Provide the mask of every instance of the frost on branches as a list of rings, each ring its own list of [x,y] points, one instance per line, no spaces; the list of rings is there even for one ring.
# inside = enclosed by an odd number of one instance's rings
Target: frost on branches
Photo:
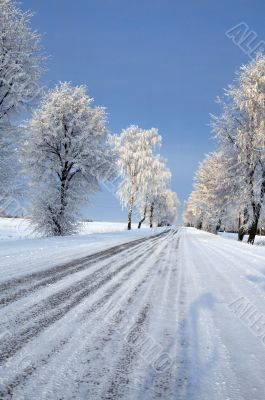
[[[199,229],[203,229],[217,234],[221,226],[229,226],[229,219],[227,219],[227,214],[231,215],[231,210],[235,208],[237,188],[233,183],[229,176],[229,171],[231,174],[231,159],[221,151],[217,151],[208,155],[200,165],[198,170],[195,176],[194,189],[184,207],[184,223],[190,226],[194,226]]]
[[[15,152],[18,142],[15,129],[10,124],[11,118],[24,110],[28,110],[33,104],[35,99],[37,99],[41,91],[39,84],[39,79],[42,73],[41,65],[43,60],[39,47],[40,36],[31,30],[29,24],[31,16],[29,12],[24,13],[17,8],[12,0],[1,0],[0,3],[0,161],[0,181],[1,199],[4,193],[10,192],[10,187],[16,174],[14,170],[14,164],[16,161]]]
[[[156,202],[160,194],[165,191],[171,178],[171,174],[166,165],[159,155],[155,155],[150,158],[146,164],[145,172],[143,177],[143,181],[138,195],[137,202],[137,206],[139,214],[141,218],[138,224],[139,229],[148,216],[150,226],[152,229],[154,220],[154,213],[156,206]]]
[[[175,223],[177,218],[177,210],[179,205],[179,201],[176,194],[167,188],[166,190],[160,192],[153,200],[152,207],[153,205],[153,220],[156,222],[157,226],[166,226],[171,225]]]
[[[99,190],[99,181],[110,177],[113,172],[113,165],[112,154],[107,143],[106,117],[104,108],[98,107],[92,107],[92,99],[86,95],[85,86],[73,87],[68,83],[61,83],[45,96],[39,108],[35,111],[31,120],[28,124],[24,150],[24,158],[25,164],[31,176],[32,188],[32,220],[37,230],[48,235],[64,235],[74,233],[77,227],[78,213],[80,207],[92,193]]]
[[[42,72],[40,65],[43,59],[40,53],[40,36],[29,28],[29,24],[32,14],[28,12],[24,13],[17,8],[11,0],[1,0],[0,3],[0,120],[7,116],[17,113],[28,108],[40,93],[39,79]]]
[[[259,54],[255,59],[241,68],[233,85],[229,86],[225,93],[224,99],[219,101],[223,109],[222,115],[213,118],[213,130],[218,142],[218,153],[223,155],[218,162],[216,159],[216,164],[220,166],[221,172],[216,166],[216,183],[213,176],[211,184],[201,175],[209,163],[208,172],[211,176],[211,168],[210,164],[214,160],[210,158],[206,159],[203,166],[201,166],[196,179],[195,192],[192,193],[185,210],[185,220],[192,224],[191,219],[196,220],[197,225],[208,227],[215,218],[226,220],[224,225],[238,231],[239,240],[243,240],[244,234],[249,233],[248,242],[253,244],[258,229],[264,221],[265,170],[265,55]],[[214,195],[207,195],[204,186]],[[215,186],[214,190],[208,187]]]
[[[114,145],[117,156],[117,166],[119,170],[122,181],[117,192],[122,204],[128,208],[128,229],[131,230],[132,216],[133,208],[140,194],[141,189],[145,184],[146,175],[151,174],[152,172],[149,167],[150,161],[153,157],[153,148],[160,145],[161,141],[161,138],[158,133],[157,129],[153,128],[148,130],[144,130],[135,125],[132,125],[123,130],[120,135],[113,138]]]
[[[153,128],[148,130],[144,130],[134,125],[133,125],[122,131],[120,136],[115,136],[113,140],[117,158],[116,163],[120,173],[121,179],[121,183],[117,192],[122,204],[128,208],[128,229],[131,229],[133,207],[136,206],[139,216],[138,228],[140,228],[143,222],[149,219],[150,227],[153,227],[154,222],[158,225],[166,225],[172,223],[176,214],[178,202],[176,195],[167,189],[171,174],[164,161],[159,155],[154,153],[155,148],[161,145],[161,137],[158,133],[157,129]]]

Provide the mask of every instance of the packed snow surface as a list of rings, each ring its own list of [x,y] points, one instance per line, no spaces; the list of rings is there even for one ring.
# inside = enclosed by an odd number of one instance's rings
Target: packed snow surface
[[[49,265],[44,251],[39,257],[37,249],[25,262],[25,255],[20,259],[10,247],[6,264],[1,256],[0,301],[0,398],[33,400],[108,399],[140,400],[144,399],[223,400],[264,400],[265,386],[265,269],[265,249],[188,228],[154,231],[148,231],[110,234],[92,235],[93,247],[85,235],[84,244],[80,238],[65,238],[65,246],[62,239],[38,239],[2,242],[6,247],[10,243],[38,242],[48,241],[46,253],[56,255],[60,249],[67,256],[60,263]],[[74,251],[76,245],[80,251],[79,259]],[[57,252],[51,243],[57,242]],[[85,254],[85,240],[87,240],[87,254]],[[49,253],[49,244],[53,250]]]

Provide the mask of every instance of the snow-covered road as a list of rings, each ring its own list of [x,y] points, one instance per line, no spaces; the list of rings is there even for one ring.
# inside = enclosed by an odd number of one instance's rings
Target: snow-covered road
[[[115,246],[56,267],[32,270],[32,264],[27,275],[25,267],[21,276],[0,283],[0,398],[21,400],[120,399],[181,399],[219,400],[250,399],[263,400],[265,391],[265,291],[265,249],[247,245],[191,229],[168,230],[154,237],[145,237]]]

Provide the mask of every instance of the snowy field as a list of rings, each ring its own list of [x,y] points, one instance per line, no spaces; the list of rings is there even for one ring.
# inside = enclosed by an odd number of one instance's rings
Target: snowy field
[[[237,233],[223,232],[219,232],[218,235],[222,237],[238,241],[238,237]],[[257,245],[261,246],[265,246],[265,236],[257,235],[256,236],[254,244]],[[245,235],[244,238],[244,242],[247,242],[248,238],[248,235]]]
[[[150,230],[106,234],[84,235],[77,238],[65,238],[67,244],[58,239],[57,245],[65,253],[77,246],[81,250],[79,259],[51,266],[40,260],[49,250],[33,252],[25,263],[16,257],[1,265],[0,303],[0,326],[2,337],[0,345],[0,398],[32,400],[108,399],[139,400],[167,399],[194,400],[265,400],[265,247],[252,246],[190,228],[163,230],[159,236],[150,236]],[[16,244],[48,241],[51,246],[54,239],[17,240]],[[95,254],[96,241],[99,248],[106,245],[106,249]],[[6,246],[15,241],[1,241]],[[85,246],[90,253],[85,256]]]
[[[21,218],[0,218],[0,240],[15,239],[30,239],[35,238],[41,236],[34,232],[30,224],[29,220]],[[121,232],[127,229],[127,223],[109,222],[94,222],[81,222],[80,228],[79,235],[84,235],[98,233]],[[133,228],[137,228],[137,224],[133,224]]]

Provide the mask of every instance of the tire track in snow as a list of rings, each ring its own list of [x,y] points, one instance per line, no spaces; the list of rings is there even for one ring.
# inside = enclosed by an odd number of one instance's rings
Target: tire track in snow
[[[132,248],[139,247],[144,243],[150,241],[156,241],[161,236],[165,235],[168,232],[166,231],[149,238],[143,238],[117,246],[111,247],[111,248],[98,253],[92,254],[86,257],[55,267],[18,278],[12,279],[0,284],[0,291],[1,295],[0,300],[0,306],[4,307],[5,306],[37,290],[43,287],[53,284],[62,279],[68,276],[84,270],[95,263],[102,261],[121,253],[128,253],[128,250],[133,251]]]
[[[72,346],[70,342],[68,351],[70,356],[67,360],[67,365],[61,369],[60,357],[65,358],[64,353],[54,360],[60,367],[60,371],[49,384],[49,392],[54,394],[54,390],[60,381],[59,386],[69,379],[71,383],[71,387],[67,390],[64,385],[64,390],[66,398],[79,398],[79,394],[82,386],[89,387],[89,392],[83,398],[104,398],[104,394],[100,395],[99,392],[105,379],[109,382],[109,376],[111,369],[115,368],[119,358],[120,350],[120,346],[124,343],[123,328],[131,325],[131,319],[135,320],[141,311],[147,295],[153,282],[158,278],[156,266],[153,257],[151,264],[149,261],[150,255],[134,275],[138,282],[133,288],[132,284],[136,281],[134,280],[128,281],[125,285],[127,290],[122,294],[116,293],[111,301],[111,305],[115,304],[114,311],[111,309],[112,318],[104,318],[105,313],[110,311],[103,308],[99,316],[100,324],[96,329],[92,337],[87,337],[85,342],[81,340],[85,347],[80,346],[77,348],[73,345],[80,340],[76,337]],[[82,360],[83,370],[82,374],[75,377],[76,372],[72,367]],[[167,246],[167,242],[161,237],[159,246],[154,246],[153,253],[158,256],[157,247]],[[111,354],[104,359],[105,350]],[[145,271],[141,279],[142,270]],[[94,365],[91,370],[91,363]],[[59,394],[57,394],[56,398],[59,398]],[[48,394],[45,398],[49,399]],[[119,335],[120,339],[116,341]],[[75,391],[72,387],[76,387]],[[80,336],[82,339],[82,332]],[[138,304],[136,307],[135,302]]]
[[[91,313],[97,311],[98,313],[99,308],[103,306],[106,302],[122,285],[122,283],[128,279],[132,273],[136,272],[137,270],[144,262],[150,255],[157,243],[153,243],[152,247],[149,251],[142,254],[141,260],[136,263],[134,268],[128,273],[124,275],[122,282],[118,282],[117,284],[113,286],[110,292],[109,292],[105,295],[92,307],[86,311],[86,314]],[[9,385],[9,391],[12,390],[19,385],[25,380],[27,376],[29,377],[33,373],[34,369],[32,371],[32,369],[28,371],[22,371],[22,373],[14,380]],[[147,283],[147,280],[143,280],[139,286],[135,289],[133,294],[136,295],[137,289],[138,291],[140,287],[143,283]],[[128,298],[128,302],[129,304],[132,300],[132,296]]]
[[[38,307],[50,298],[55,297],[60,294],[64,294],[66,290],[73,290],[81,284],[84,279],[88,279],[93,280],[104,273],[109,273],[116,269],[117,262],[123,261],[125,257],[128,261],[131,256],[132,262],[139,255],[141,255],[143,250],[143,243],[142,245],[138,245],[131,250],[124,254],[121,252],[116,256],[110,257],[106,260],[97,262],[88,268],[84,268],[83,272],[77,272],[69,277],[61,280],[55,284],[41,289],[33,296],[32,294],[23,298],[23,302],[18,300],[13,304],[8,305],[0,310],[1,317],[0,322],[0,326],[1,330],[9,330],[10,325],[12,330],[11,317],[12,315],[13,323],[18,324],[25,323],[27,319],[32,317],[32,313],[38,316],[39,311]],[[156,244],[160,237],[161,236],[154,238],[149,238],[149,242],[144,244],[145,252],[152,246]],[[121,257],[117,260],[117,256]]]
[[[105,268],[105,266],[94,272],[95,273],[83,280],[67,289],[53,295],[36,306],[26,318],[22,318],[19,322],[24,326],[25,322],[33,320],[32,325],[28,326],[17,332],[10,338],[8,335],[6,341],[2,342],[0,348],[0,366],[8,358],[12,356],[30,340],[38,335],[44,329],[48,327],[56,321],[61,318],[73,308],[77,306],[85,298],[101,288],[110,280],[130,265],[136,259],[130,260],[123,264],[118,268],[114,269],[114,271],[103,274],[102,273]],[[154,250],[151,249],[147,254],[151,253]],[[40,314],[42,316],[38,318]]]
[[[178,376],[178,350],[181,344],[178,338],[180,329],[180,325],[185,315],[185,303],[186,289],[183,277],[183,269],[179,262],[179,243],[180,239],[178,235],[171,243],[166,259],[164,260],[170,267],[168,271],[167,278],[162,293],[162,298],[157,305],[154,305],[154,309],[157,310],[151,319],[153,322],[154,327],[151,326],[152,331],[159,340],[164,352],[171,355],[172,365],[164,371],[160,373],[154,373],[154,371],[148,371],[143,385],[143,389],[138,392],[137,400],[143,398],[152,400],[164,398],[169,399],[175,399],[176,395],[176,381],[178,382],[178,386],[182,386],[186,379]]]
[[[141,333],[141,330],[146,329],[147,321],[150,310],[150,302],[144,306],[137,319],[127,336],[125,349],[122,357],[119,361],[119,369],[116,370],[116,374],[108,390],[104,397],[106,400],[110,400],[121,399],[122,394],[124,394],[124,387],[128,386],[129,380],[129,374],[131,369],[131,365],[138,354],[141,350],[141,346],[137,346],[137,349],[133,343],[137,334]]]
[[[157,279],[157,272],[154,263],[162,246],[167,246],[167,242],[161,237],[159,246],[155,246],[152,261],[149,260],[150,256],[148,256],[146,261],[140,269],[149,267],[147,273],[132,290],[130,283],[128,281],[129,297],[125,293],[125,299],[117,297],[115,311],[111,318],[106,320],[103,315],[105,324],[94,334],[95,342],[90,338],[89,343],[84,349],[73,349],[77,356],[71,356],[68,363],[71,372],[72,366],[80,356],[84,358],[83,365],[88,367],[92,361],[94,366],[92,370],[84,366],[84,372],[75,382],[77,386],[76,395],[73,395],[73,374],[70,372],[71,385],[69,397],[79,399],[80,387],[85,382],[86,386],[90,388],[88,393],[83,397],[105,399],[105,393],[107,389],[99,389],[106,386],[109,387],[110,377],[114,374],[110,371],[115,371],[120,359],[124,355],[121,346],[125,340],[125,335],[124,328],[130,327],[133,321],[137,319],[144,305],[147,297],[153,284]],[[62,370],[59,376],[63,375],[62,380],[65,380],[65,375]],[[53,388],[56,386],[58,379],[56,376]],[[111,354],[104,358],[105,351]],[[116,339],[119,335],[119,340]]]
[[[140,361],[140,363],[147,364],[148,369],[153,370],[148,359],[143,360],[143,353],[147,350],[145,347],[149,339],[153,339],[153,333],[150,329],[150,319],[152,316],[156,319],[156,313],[154,309],[154,299],[156,293],[160,293],[161,286],[164,287],[164,279],[171,267],[171,266],[163,261],[163,255],[166,251],[167,256],[172,250],[172,236],[168,241],[166,248],[165,248],[156,255],[157,259],[157,263],[156,267],[159,268],[159,274],[149,287],[148,293],[146,295],[141,308],[137,316],[134,315],[135,322],[128,333],[126,335],[126,342],[123,347],[123,351],[119,359],[116,364],[116,371],[108,388],[102,398],[107,400],[118,399],[127,399],[131,398],[129,394],[130,392],[130,383],[133,383],[134,378],[131,376],[134,369],[137,371],[136,363]],[[139,340],[138,344],[133,343],[136,341]],[[138,382],[138,378],[136,375],[136,379]]]

